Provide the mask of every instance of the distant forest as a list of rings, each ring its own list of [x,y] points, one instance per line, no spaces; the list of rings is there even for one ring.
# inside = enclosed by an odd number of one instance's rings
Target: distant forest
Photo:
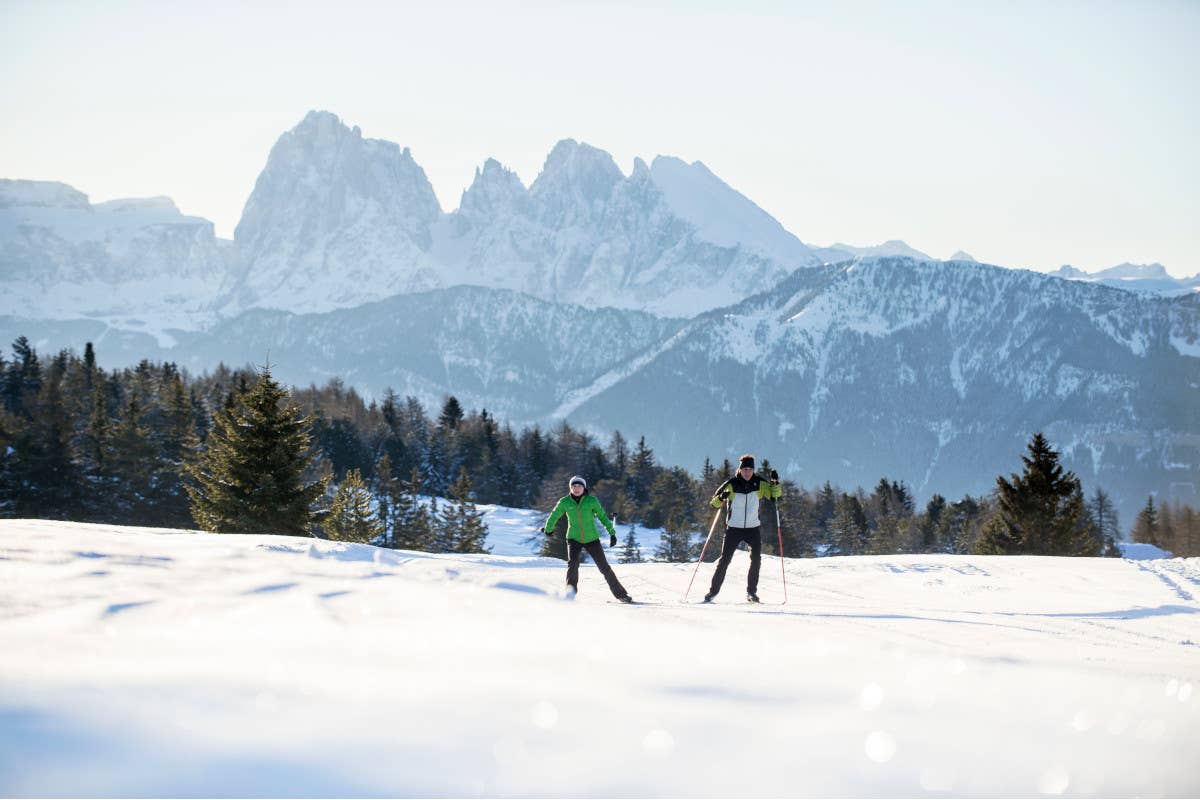
[[[23,336],[13,344],[11,359],[0,353],[0,515],[239,532],[237,512],[217,513],[220,502],[205,497],[201,483],[218,455],[245,483],[244,496],[255,495],[254,480],[270,482],[263,448],[295,447],[296,481],[305,494],[301,528],[280,530],[421,549],[478,549],[475,503],[549,510],[575,474],[584,476],[611,516],[666,532],[656,559],[694,560],[715,513],[707,501],[734,470],[730,462],[706,463],[699,474],[659,463],[643,436],[633,441],[618,431],[602,442],[564,422],[546,430],[536,425],[516,430],[484,409],[465,409],[450,395],[433,417],[416,399],[389,391],[370,403],[336,377],[322,386],[278,390],[280,414],[293,415],[297,437],[283,444],[271,440],[234,442],[231,438],[258,424],[244,408],[256,388],[273,381],[267,369],[221,367],[194,377],[174,364],[143,361],[133,368],[103,370],[89,342],[82,355],[65,349],[44,360]],[[797,557],[928,552],[1115,556],[1120,530],[1112,502],[1100,487],[1085,496],[1078,478],[1058,465],[1058,455],[1039,433],[1024,454],[1013,453],[1017,473],[997,477],[993,493],[951,500],[936,494],[920,509],[906,483],[884,476],[869,490],[824,484],[805,488],[783,478],[784,494],[778,509],[785,555]],[[1150,499],[1134,523],[1131,537],[1183,555],[1200,555],[1200,534],[1194,509]],[[397,507],[412,515],[417,495],[449,498],[457,505],[459,533],[414,536]],[[764,552],[776,553],[775,507],[764,512]],[[261,521],[251,532],[270,532],[269,507]],[[760,459],[759,473],[768,473],[772,464]]]

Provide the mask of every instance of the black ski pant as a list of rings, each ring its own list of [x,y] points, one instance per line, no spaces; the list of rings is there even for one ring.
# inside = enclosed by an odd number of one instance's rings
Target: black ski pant
[[[750,549],[751,562],[747,582],[747,594],[756,594],[761,562],[761,525],[751,528],[742,528],[730,527],[726,529],[721,553],[708,595],[714,596],[720,591],[730,562],[740,543],[745,541]]]
[[[606,558],[602,545],[598,540],[585,544],[569,539],[567,543],[568,547],[568,566],[566,582],[571,588],[578,590],[579,567],[583,550],[585,549],[605,578],[614,597],[620,599],[627,596],[627,592],[617,578]]]

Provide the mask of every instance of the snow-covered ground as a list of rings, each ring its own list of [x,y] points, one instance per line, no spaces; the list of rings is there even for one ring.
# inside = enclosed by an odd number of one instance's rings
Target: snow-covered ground
[[[480,795],[591,796],[1197,795],[1200,786],[1200,560],[1057,559],[1024,557],[898,556],[786,561],[788,604],[784,605],[778,559],[764,558],[759,607],[742,603],[748,557],[739,552],[716,604],[679,603],[693,567],[669,564],[617,565],[618,574],[642,606],[613,603],[594,567],[586,566],[575,602],[559,600],[564,565],[532,557],[431,555],[287,537],[219,535],[35,521],[0,521],[0,796],[175,796]],[[698,600],[713,568],[704,564],[691,598]]]

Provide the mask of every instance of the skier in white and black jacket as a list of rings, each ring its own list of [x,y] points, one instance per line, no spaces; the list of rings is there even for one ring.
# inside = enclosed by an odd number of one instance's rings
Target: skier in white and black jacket
[[[760,499],[776,499],[782,496],[782,489],[779,485],[777,472],[772,469],[769,481],[755,474],[755,460],[751,454],[741,456],[737,474],[718,489],[711,501],[712,508],[718,508],[724,503],[728,503],[726,522],[727,526],[721,553],[709,591],[704,598],[704,602],[711,602],[720,590],[730,562],[739,544],[744,541],[750,547],[751,561],[747,582],[747,601],[758,602],[757,587],[761,561],[761,527],[759,517]]]

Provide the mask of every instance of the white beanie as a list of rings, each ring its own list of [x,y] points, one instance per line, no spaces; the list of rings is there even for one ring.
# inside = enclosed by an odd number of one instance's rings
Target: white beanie
[[[568,485],[568,489],[570,489],[570,486],[577,483],[582,484],[586,491],[587,485],[586,481],[582,476],[575,475],[569,480]]]

